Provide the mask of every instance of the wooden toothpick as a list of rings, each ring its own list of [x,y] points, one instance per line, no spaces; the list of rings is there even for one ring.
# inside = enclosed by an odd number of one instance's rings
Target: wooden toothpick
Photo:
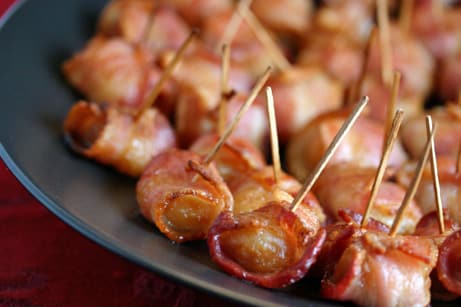
[[[392,53],[390,33],[389,18],[387,8],[388,8],[388,4],[387,0],[377,0],[377,9],[379,30],[379,34],[381,53],[382,77],[383,82],[386,86],[390,85],[392,74]]]
[[[156,83],[154,87],[150,93],[143,102],[137,114],[138,116],[151,107],[159,95],[164,84],[171,76],[178,63],[182,59],[185,52],[195,38],[199,32],[197,29],[193,29],[186,40],[182,44],[178,50],[175,54],[173,58],[168,64],[166,68],[162,74],[160,80]]]
[[[216,154],[234,130],[241,118],[251,105],[269,77],[272,71],[272,67],[270,65],[258,80],[256,84],[247,99],[241,107],[231,123],[227,127],[223,134],[210,152],[205,158],[204,163],[207,164],[211,162]]]
[[[274,101],[272,93],[271,87],[266,87],[266,96],[267,110],[269,122],[272,158],[273,166],[274,179],[277,187],[279,186],[281,170],[281,166],[279,150],[279,145],[277,127],[275,112]]]
[[[378,191],[383,179],[387,165],[388,160],[394,144],[397,138],[399,129],[401,125],[403,118],[403,110],[397,110],[395,114],[394,119],[392,122],[391,129],[387,138],[383,153],[380,162],[375,179],[373,183],[370,195],[363,218],[362,217],[361,227],[365,227],[367,224],[369,215],[370,215],[373,204],[375,201]]]
[[[227,44],[223,44],[223,49],[221,75],[220,93],[219,112],[218,124],[217,125],[218,131],[218,135],[221,136],[224,132],[226,126],[227,120],[227,103],[229,100],[229,95],[230,91],[228,85],[229,74],[230,58],[230,48]]]
[[[369,101],[369,97],[363,96],[354,108],[352,112],[343,124],[341,128],[336,135],[324,154],[322,158],[313,170],[306,179],[302,187],[294,199],[291,205],[291,211],[295,211],[317,180],[323,170],[331,159],[336,150],[339,146],[341,142],[350,130],[357,119]]]
[[[414,0],[403,0],[401,6],[399,20],[399,25],[402,31],[406,36],[410,33],[410,29],[413,11],[414,5]]]
[[[236,9],[233,13],[219,41],[215,47],[216,53],[226,44],[226,45],[230,46],[237,33],[242,21],[242,15],[238,12],[241,10],[248,10],[253,0],[240,0],[237,5]]]
[[[291,65],[279,47],[274,41],[271,36],[264,27],[254,15],[249,8],[242,7],[238,7],[238,11],[245,20],[257,38],[261,43],[264,47],[272,59],[279,70],[284,71],[290,68]]]
[[[400,72],[396,71],[395,70],[393,77],[391,96],[387,110],[387,114],[386,118],[384,136],[383,140],[383,144],[385,143],[390,129],[391,129],[392,122],[396,107],[398,98],[401,76]],[[383,145],[383,150],[384,150],[384,146]]]
[[[413,199],[420,182],[423,172],[425,166],[427,162],[433,138],[437,127],[434,125],[432,132],[423,150],[423,154],[418,162],[415,174],[410,184],[402,202],[401,206],[400,206],[395,219],[389,233],[392,237],[396,235],[406,209]]]
[[[364,52],[363,60],[359,77],[356,83],[356,84],[350,94],[350,99],[346,102],[350,103],[358,100],[359,99],[363,89],[363,85],[365,80],[369,63],[370,57],[370,53],[372,44],[376,38],[377,34],[377,27],[373,27],[369,35],[367,43]]]
[[[443,205],[441,197],[440,186],[438,172],[438,168],[435,149],[434,139],[431,137],[431,159],[430,161],[433,180],[433,185],[437,212],[439,224],[439,228],[440,234],[444,234],[445,230],[443,211]],[[430,115],[426,115],[426,127],[428,138],[431,134],[433,129],[432,119]]]

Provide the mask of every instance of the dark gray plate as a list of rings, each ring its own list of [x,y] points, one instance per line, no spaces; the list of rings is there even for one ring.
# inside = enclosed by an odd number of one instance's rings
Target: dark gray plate
[[[60,73],[59,65],[75,51],[80,49],[94,32],[94,23],[105,1],[101,0],[30,0],[16,5],[0,32],[0,155],[18,179],[39,201],[60,218],[84,235],[112,251],[158,273],[186,284],[237,302],[252,305],[308,305],[335,306],[334,302],[320,300],[317,286],[305,281],[283,290],[267,290],[255,287],[222,273],[211,261],[205,244],[201,242],[180,245],[171,243],[141,217],[137,208],[134,192],[135,181],[118,174],[110,169],[79,157],[69,151],[65,145],[61,133],[62,122],[72,104],[78,97],[65,82]]]

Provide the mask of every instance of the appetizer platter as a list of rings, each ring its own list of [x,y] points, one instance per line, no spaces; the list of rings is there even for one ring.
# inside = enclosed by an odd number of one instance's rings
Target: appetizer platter
[[[248,305],[332,306],[351,303],[368,306],[438,306],[459,304],[461,293],[461,217],[459,207],[461,191],[461,68],[461,8],[453,1],[379,0],[325,1],[291,0],[154,1],[144,0],[60,1],[20,1],[0,31],[1,103],[0,153],[6,164],[35,197],[72,227],[103,246],[151,270],[191,286]]]

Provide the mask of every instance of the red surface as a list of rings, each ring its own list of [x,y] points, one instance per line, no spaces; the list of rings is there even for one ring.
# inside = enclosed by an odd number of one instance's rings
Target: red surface
[[[224,306],[229,304],[218,299],[185,287],[164,279],[104,249],[81,235],[62,222],[38,202],[24,189],[0,159],[0,306],[138,306]],[[0,0],[0,16],[13,1],[13,0]]]

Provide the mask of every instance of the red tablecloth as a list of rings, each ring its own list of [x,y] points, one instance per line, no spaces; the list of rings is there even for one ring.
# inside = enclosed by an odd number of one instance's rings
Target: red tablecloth
[[[229,304],[206,294],[184,287],[160,277],[108,251],[84,237],[61,221],[44,207],[25,190],[0,159],[0,306],[152,306],[224,306]],[[0,17],[13,1],[15,0],[0,0]]]

